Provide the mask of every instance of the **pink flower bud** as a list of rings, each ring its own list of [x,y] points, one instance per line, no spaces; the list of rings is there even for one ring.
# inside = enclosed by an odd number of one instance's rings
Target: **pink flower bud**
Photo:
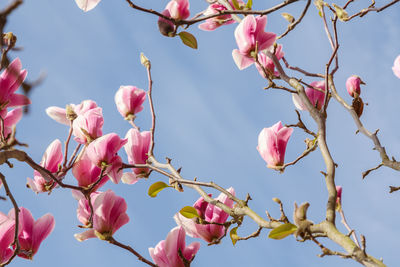
[[[203,23],[199,24],[199,29],[206,31],[212,31],[221,26],[231,24],[236,22],[232,19],[231,15],[227,14],[229,15],[223,15],[215,17],[208,19]],[[203,14],[205,16],[216,14],[227,9],[224,5],[216,3],[210,5],[209,6]]]
[[[276,76],[279,77],[279,73],[275,70],[275,66],[272,60],[266,54],[262,52],[258,54],[258,59],[262,67],[258,64],[256,64],[256,67],[262,77],[267,78],[262,68],[263,66],[266,71],[266,72]],[[279,61],[284,56],[284,52],[282,50],[282,45],[278,45],[275,50],[275,55]],[[274,47],[270,47],[269,49],[272,54],[274,51]]]
[[[240,70],[244,69],[248,67],[255,62],[255,58],[258,53],[263,50],[267,49],[274,44],[276,38],[276,34],[269,32],[264,31],[267,21],[267,16],[259,16],[255,17],[252,15],[248,15],[243,19],[237,27],[235,31],[235,36],[237,44],[240,49],[233,50],[232,55],[234,60],[236,64]]]
[[[73,132],[74,138],[78,143],[83,144],[89,143],[102,135],[102,129],[104,122],[102,111],[101,107],[96,107],[78,115],[78,116],[73,122]]]
[[[195,255],[200,247],[200,243],[196,242],[192,243],[188,246],[186,246],[185,239],[185,232],[184,228],[180,227],[176,227],[171,230],[167,236],[166,240],[163,240],[158,243],[155,248],[149,248],[149,253],[152,258],[156,264],[160,267],[186,267],[179,253],[180,250],[182,256],[188,261],[192,261]]]
[[[6,108],[11,107],[22,106],[30,104],[31,102],[26,96],[19,94],[15,94],[15,92],[20,86],[26,78],[27,72],[26,70],[21,70],[22,66],[20,59],[17,58],[11,62],[5,71],[2,72],[0,76],[0,117],[4,118],[7,113]]]
[[[280,120],[279,122],[272,126],[273,127],[265,128],[260,132],[258,139],[258,144],[257,149],[262,157],[267,163],[267,168],[273,168],[283,166],[284,162],[285,152],[288,141],[293,131],[293,128],[283,127]]]
[[[355,98],[359,97],[359,96],[361,92],[360,88],[360,84],[365,84],[361,79],[359,76],[353,75],[348,78],[346,82],[346,88],[349,95]]]
[[[208,242],[212,242],[218,239],[225,234],[225,227],[220,225],[212,224],[205,224],[197,223],[196,219],[190,219],[186,218],[179,213],[178,213],[173,217],[178,225],[184,228],[187,234],[188,235],[195,238],[200,238]],[[207,202],[201,197],[195,202],[194,207],[197,211],[201,219],[202,220],[211,223],[217,223],[221,224],[225,223],[229,216],[230,215],[218,207]],[[216,200],[232,208],[234,204],[232,200],[228,198],[225,194],[221,193]],[[228,190],[231,194],[236,195],[234,190],[231,186]],[[210,197],[212,196],[210,193]]]
[[[17,256],[28,259],[32,259],[39,249],[40,245],[45,238],[53,231],[55,225],[55,221],[53,216],[49,213],[43,216],[35,221],[30,211],[20,206],[20,211],[19,216],[20,224],[19,226],[21,231],[18,238],[20,245],[20,252]],[[9,213],[8,216],[13,219],[15,218],[15,213],[13,208]]]
[[[49,145],[44,154],[41,161],[40,165],[49,171],[54,174],[58,172],[60,164],[62,163],[63,158],[62,149],[62,145],[60,140],[56,139]],[[34,179],[27,178],[27,186],[31,188],[35,193],[51,191],[51,190],[55,185],[53,181],[48,178],[44,178],[40,173],[35,170],[34,173]]]
[[[78,201],[77,217],[84,227],[86,227],[90,225],[89,219],[91,214],[91,211],[90,206],[88,201],[83,194],[79,191],[73,191],[74,197],[76,197]],[[96,199],[102,192],[94,192],[90,194],[92,207]]]
[[[125,137],[128,140],[124,147],[126,152],[128,156],[128,160],[129,164],[145,164],[148,158],[148,154],[151,140],[151,132],[148,131],[140,132],[136,129],[131,128],[127,133]],[[132,170],[136,177],[137,178],[147,177],[149,173],[149,168],[133,168]]]
[[[171,17],[178,20],[183,20],[189,17],[190,16],[189,5],[189,1],[187,0],[171,0],[167,5],[165,9],[169,11]]]
[[[75,1],[79,8],[83,10],[85,12],[89,11],[96,7],[97,5],[101,0],[75,0]]]
[[[93,228],[84,232],[79,234],[75,234],[75,238],[79,241],[83,241],[89,238],[97,237],[103,240],[106,240],[112,236],[118,229],[124,225],[129,222],[129,218],[126,212],[127,208],[127,204],[123,198],[118,196],[112,191],[108,190],[109,191],[103,192],[96,196],[93,202]]]
[[[121,139],[118,135],[114,133],[110,133],[99,138],[89,144],[86,150],[86,154],[89,159],[97,166],[105,170],[105,172],[114,183],[118,183],[121,178],[122,174],[122,170],[119,170],[122,165],[122,160],[117,154],[117,153],[123,145],[127,143],[128,139]]]
[[[392,68],[394,75],[398,77],[399,79],[400,77],[400,55],[398,56],[397,57],[394,62],[394,64]]]
[[[160,17],[158,20],[158,24],[159,30],[161,34],[167,37],[172,37],[174,36],[173,32],[174,33],[176,27],[175,26],[172,22],[164,18]],[[163,11],[162,14],[168,17],[171,17],[169,10],[167,10],[167,9]]]
[[[142,105],[146,98],[146,93],[145,91],[134,86],[121,86],[115,95],[115,102],[118,110],[123,117],[128,120],[133,120],[136,114],[143,110],[143,106]]]
[[[336,186],[337,195],[336,202],[336,210],[340,211],[341,209],[341,204],[342,190],[342,186]]]
[[[323,107],[324,103],[325,95],[325,80],[321,80],[323,81],[313,82],[309,85],[316,88],[318,89],[316,89],[309,87],[305,89],[305,92],[312,105],[318,109],[319,110]],[[298,95],[299,94],[292,94],[292,99],[297,109],[302,110],[307,110],[307,108]]]

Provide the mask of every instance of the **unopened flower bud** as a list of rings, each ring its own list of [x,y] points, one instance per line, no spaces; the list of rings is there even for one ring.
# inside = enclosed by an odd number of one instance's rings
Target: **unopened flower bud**
[[[354,97],[355,98],[359,97],[360,93],[361,93],[360,86],[361,84],[365,84],[358,75],[354,75],[350,77],[349,77],[346,82],[346,88],[350,96]]]
[[[175,27],[175,25],[170,21],[164,18],[160,17],[158,21],[158,25],[160,33],[165,36],[170,37],[174,37]],[[168,10],[167,9],[162,12],[163,15],[170,17],[170,14]]]
[[[342,190],[342,186],[336,186],[337,195],[336,202],[336,210],[339,211],[341,210],[341,202]]]
[[[359,118],[362,115],[363,111],[364,104],[361,98],[362,97],[357,97],[359,98],[354,98],[352,103],[352,107],[353,107]]]

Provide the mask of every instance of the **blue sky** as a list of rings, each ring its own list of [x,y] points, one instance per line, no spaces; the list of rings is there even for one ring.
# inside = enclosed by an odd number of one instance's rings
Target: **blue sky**
[[[167,156],[173,159],[174,166],[183,166],[183,177],[215,182],[227,188],[233,186],[241,199],[249,192],[254,200],[249,205],[262,216],[266,209],[274,216],[279,217],[279,209],[271,199],[279,196],[291,218],[293,203],[310,202],[309,218],[317,223],[324,218],[327,195],[321,170],[326,170],[318,150],[282,174],[267,169],[256,148],[258,132],[280,120],[287,124],[297,123],[290,94],[274,90],[262,90],[266,83],[254,67],[239,72],[233,61],[231,51],[236,48],[233,32],[236,25],[230,25],[211,32],[199,31],[195,25],[189,29],[198,39],[199,49],[193,50],[182,45],[178,38],[167,38],[158,34],[156,17],[140,13],[129,8],[125,1],[104,0],[92,12],[82,13],[73,0],[65,1],[38,0],[25,2],[10,18],[5,31],[13,31],[24,50],[10,55],[20,57],[31,81],[42,71],[47,73],[46,81],[32,93],[31,112],[19,122],[17,137],[31,146],[26,151],[39,162],[46,147],[56,138],[65,140],[68,129],[48,118],[44,110],[49,106],[63,106],[92,98],[102,107],[105,119],[103,133],[115,132],[124,137],[130,126],[115,109],[114,94],[120,85],[134,85],[147,90],[146,70],[140,64],[139,55],[142,51],[152,62],[157,123],[155,154],[161,160]],[[388,194],[388,185],[400,185],[398,172],[383,167],[361,181],[362,172],[379,164],[379,157],[370,140],[361,135],[355,135],[355,126],[351,117],[333,100],[328,110],[328,141],[334,160],[338,165],[336,183],[343,186],[343,207],[350,225],[367,238],[367,252],[393,267],[400,260],[396,252],[399,245],[399,193]],[[348,23],[338,23],[340,44],[340,68],[336,76],[336,86],[346,100],[351,101],[343,85],[347,77],[356,73],[368,84],[362,88],[363,101],[367,102],[362,119],[369,130],[380,129],[379,137],[390,155],[400,158],[399,126],[397,116],[399,112],[400,82],[391,71],[394,59],[400,52],[400,6],[396,5],[380,14],[372,13]],[[80,244],[72,235],[80,231],[76,217],[77,204],[68,190],[56,190],[49,196],[45,194],[37,195],[25,187],[26,177],[32,177],[33,171],[17,161],[14,169],[2,168],[20,205],[30,209],[36,219],[49,211],[56,217],[56,227],[31,263],[17,258],[12,266],[145,266],[129,253],[93,238]],[[106,187],[125,197],[131,221],[114,235],[116,239],[133,247],[148,258],[147,248],[156,246],[175,225],[173,215],[183,206],[192,205],[199,197],[190,188],[183,193],[166,190],[153,200],[146,195],[149,185],[164,178],[154,173],[149,180],[132,185],[107,183]],[[359,266],[355,262],[334,257],[318,258],[319,248],[310,242],[298,243],[291,237],[278,241],[266,238],[268,231],[264,230],[258,239],[238,242],[235,248],[227,238],[220,245],[209,247],[203,242],[192,266],[339,266]],[[309,13],[302,24],[281,41],[287,59],[292,64],[314,72],[322,72],[330,54],[330,47],[315,7],[311,5]],[[287,148],[286,160],[291,161],[303,152],[306,134],[295,128]],[[282,33],[287,24],[279,13],[268,16],[267,31]],[[150,129],[149,109],[146,105],[136,121],[143,129]],[[257,229],[255,224],[245,218],[245,225],[237,232],[243,237]],[[140,0],[138,4],[161,11],[168,1],[151,2]],[[306,1],[300,1],[284,10],[297,16]],[[207,3],[191,1],[192,15],[206,8]],[[351,7],[351,13],[368,5],[367,1],[358,1]],[[315,125],[304,111],[302,117],[310,128],[315,129]],[[11,208],[10,203],[1,201],[0,210],[6,212]],[[341,250],[334,243],[323,241],[329,248]],[[253,1],[256,8],[265,8],[260,1]],[[280,2],[268,1],[268,7]],[[338,219],[338,228],[345,231]],[[187,237],[188,244],[196,240]],[[74,183],[70,175],[67,181]],[[315,80],[304,78],[308,83]]]

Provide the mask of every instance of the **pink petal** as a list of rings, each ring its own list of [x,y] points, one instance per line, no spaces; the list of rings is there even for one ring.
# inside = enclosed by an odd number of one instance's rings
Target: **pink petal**
[[[235,62],[240,71],[248,67],[254,63],[255,61],[254,59],[244,55],[237,49],[236,49],[232,51],[232,55]]]
[[[9,101],[10,101],[8,105],[6,106],[9,107],[24,106],[30,104],[31,104],[31,102],[29,98],[24,95],[20,94],[14,94],[10,96]]]
[[[85,12],[89,11],[96,7],[97,5],[101,0],[75,0],[75,1],[79,8],[83,10]]]
[[[54,106],[52,106],[46,109],[46,111],[47,115],[54,120],[62,124],[69,125],[70,125],[70,121],[67,119],[66,114],[66,109]]]

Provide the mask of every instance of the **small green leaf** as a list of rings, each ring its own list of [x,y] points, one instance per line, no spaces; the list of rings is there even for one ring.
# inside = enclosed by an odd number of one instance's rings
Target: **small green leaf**
[[[184,44],[189,47],[195,49],[197,49],[198,45],[197,46],[197,41],[195,37],[195,36],[188,32],[183,31],[178,34],[180,37],[183,43]]]
[[[347,21],[348,17],[348,13],[345,10],[339,6],[335,4],[332,4],[335,8],[337,16],[338,16],[339,20],[343,21]]]
[[[249,9],[253,8],[252,7],[252,3],[253,4],[252,0],[248,0],[247,5],[246,3],[246,8]]]
[[[185,217],[190,219],[193,218],[198,218],[200,217],[195,208],[191,206],[186,206],[184,207],[180,210],[180,214]]]
[[[235,227],[231,229],[230,233],[230,237],[232,241],[232,244],[235,245],[239,238],[238,234],[237,236],[237,231],[238,227]]]
[[[232,3],[234,7],[236,10],[240,10],[241,9],[237,0],[232,0]]]
[[[168,187],[170,187],[170,186],[161,181],[160,181],[151,185],[148,190],[148,195],[151,197],[156,197],[159,192]]]
[[[270,232],[268,236],[270,238],[278,240],[282,239],[292,234],[297,230],[297,226],[290,223],[285,223],[287,224],[283,224],[272,230]]]

